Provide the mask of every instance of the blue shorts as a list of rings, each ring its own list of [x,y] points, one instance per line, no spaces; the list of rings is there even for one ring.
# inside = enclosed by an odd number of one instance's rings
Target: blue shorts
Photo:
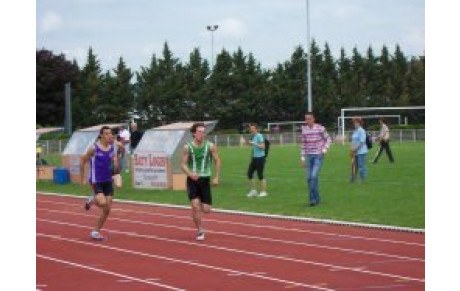
[[[114,196],[114,192],[113,185],[112,181],[108,181],[104,182],[98,182],[91,184],[94,192],[96,196],[99,193],[103,193],[105,197],[106,196]]]

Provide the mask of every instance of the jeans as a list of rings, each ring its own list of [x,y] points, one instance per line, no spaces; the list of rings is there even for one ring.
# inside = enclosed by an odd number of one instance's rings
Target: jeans
[[[307,163],[307,174],[306,178],[308,183],[309,191],[309,198],[311,204],[316,204],[320,202],[319,193],[318,177],[323,161],[323,154],[315,154],[313,155],[307,155],[306,159]]]
[[[355,156],[355,163],[357,172],[359,172],[360,180],[363,181],[364,181],[367,174],[366,163],[366,159],[367,153],[363,154],[359,154]],[[352,183],[354,181],[356,177],[353,177],[352,175],[351,179]]]

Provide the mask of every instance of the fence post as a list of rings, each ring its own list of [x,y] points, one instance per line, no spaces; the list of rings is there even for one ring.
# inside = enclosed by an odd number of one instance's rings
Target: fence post
[[[49,154],[49,140],[47,140],[46,143],[46,153]]]
[[[280,145],[283,145],[283,134],[280,134]]]
[[[399,130],[400,135],[399,133],[400,139],[400,143],[402,143],[402,130]]]
[[[61,141],[60,139],[58,144],[59,146],[59,153],[63,152],[62,151],[61,147],[62,147]]]
[[[230,145],[230,137],[231,136],[227,135],[227,147],[231,146]]]
[[[413,141],[416,142],[416,129],[413,129]]]
[[[218,136],[214,135],[214,143],[217,147],[217,137]]]

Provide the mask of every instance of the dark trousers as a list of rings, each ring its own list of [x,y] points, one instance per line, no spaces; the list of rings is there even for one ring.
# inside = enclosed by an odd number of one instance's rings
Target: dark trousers
[[[381,140],[380,143],[380,147],[378,152],[373,161],[374,163],[378,163],[377,162],[380,156],[383,151],[383,149],[385,149],[389,160],[392,164],[394,161],[394,159],[390,148],[389,141],[385,141]]]

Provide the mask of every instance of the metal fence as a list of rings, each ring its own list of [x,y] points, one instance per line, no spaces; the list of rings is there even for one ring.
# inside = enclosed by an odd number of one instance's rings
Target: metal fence
[[[425,129],[406,129],[402,130],[391,130],[391,141],[400,143],[405,142],[418,142],[425,141]],[[238,146],[244,144],[244,139],[250,139],[250,134],[234,134],[232,135],[212,135],[208,136],[209,140],[220,146]],[[298,132],[284,132],[286,133],[266,134],[266,135],[272,145],[297,144],[301,143],[301,134]],[[345,131],[346,138],[345,143],[349,143],[352,131]],[[330,134],[334,142],[337,136],[341,135],[335,132]],[[379,131],[369,131],[372,136],[376,137],[379,133]]]
[[[405,142],[418,142],[425,141],[425,129],[407,129],[403,130],[391,130],[391,141],[400,143]],[[243,145],[245,139],[250,139],[250,134],[230,134],[228,135],[209,135],[208,139],[220,147],[235,146]],[[297,144],[301,142],[301,135],[297,132],[284,132],[286,133],[266,134],[266,135],[272,145]],[[36,143],[41,145],[43,154],[51,154],[62,153],[68,141],[69,140],[46,140]],[[348,138],[346,141],[347,144],[351,135],[351,131],[346,131],[345,133]],[[330,133],[330,134],[334,142],[338,133]],[[377,136],[379,132],[377,131],[370,131],[372,136]]]
[[[40,146],[42,149],[42,154],[47,155],[47,154],[51,154],[62,153],[62,152],[67,144],[68,140],[68,139],[64,140],[47,140],[39,141],[36,143],[38,148]]]

